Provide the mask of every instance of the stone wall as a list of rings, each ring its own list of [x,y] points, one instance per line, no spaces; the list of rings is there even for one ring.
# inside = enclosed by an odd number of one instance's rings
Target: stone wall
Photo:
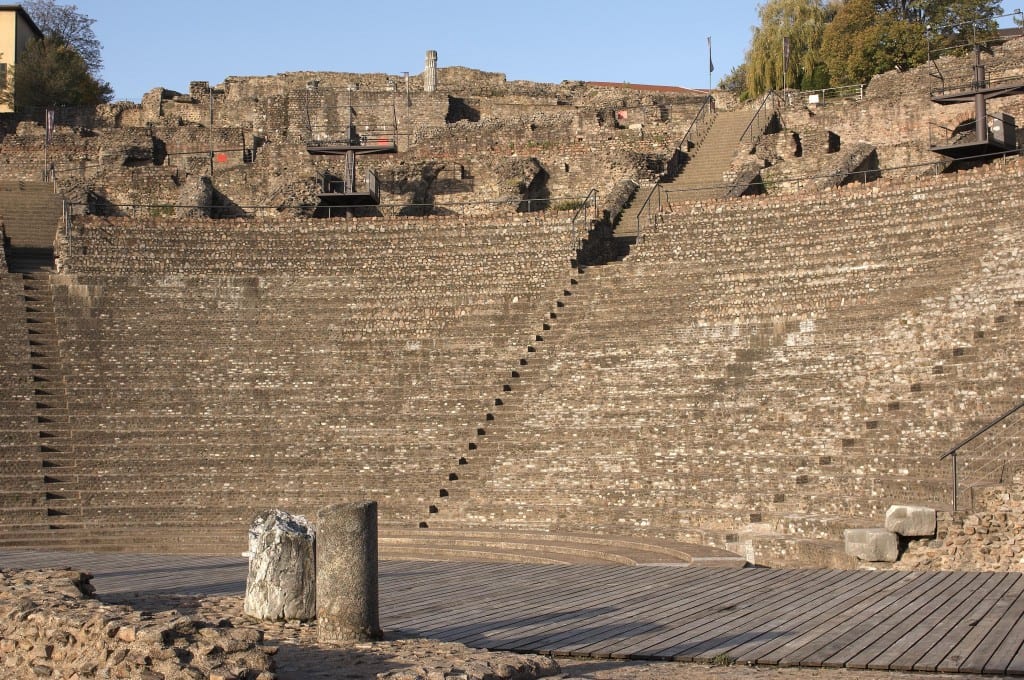
[[[106,605],[89,597],[93,591],[88,574],[73,571],[47,570],[43,571],[0,571],[0,666],[7,677],[114,677],[183,679],[200,677],[245,680],[272,680],[274,665],[259,629],[233,628],[230,623],[211,623],[180,615],[173,610],[144,615],[125,606]]]
[[[44,153],[42,126],[26,122],[4,137],[0,157],[0,177],[37,180],[47,161],[54,164],[62,190],[74,195],[90,192],[110,204],[172,205],[178,197],[178,184],[191,176],[209,175],[216,199],[222,205],[273,206],[294,203],[295,196],[310,195],[316,200],[315,170],[343,173],[343,157],[308,158],[304,143],[347,138],[350,119],[358,134],[370,140],[395,138],[400,153],[395,156],[360,156],[358,177],[370,170],[402,177],[403,188],[383,186],[386,201],[417,199],[429,203],[449,192],[461,203],[532,198],[578,199],[596,188],[600,197],[623,179],[649,180],[659,176],[704,98],[698,93],[669,88],[643,90],[627,86],[593,86],[578,82],[551,84],[507,81],[504,75],[457,67],[442,68],[437,92],[423,92],[421,77],[406,79],[390,75],[302,72],[260,77],[230,77],[218,86],[194,81],[186,94],[156,87],[137,105],[122,103],[98,108],[93,126],[60,126],[49,149]],[[538,160],[548,181],[516,196],[504,187],[518,181],[515,170],[507,177],[502,172],[523,155]],[[410,162],[442,166],[436,187],[428,170],[420,186],[410,189],[402,165]],[[146,165],[173,166],[178,174],[122,170]],[[217,149],[211,169],[210,147]]]
[[[1019,479],[1011,485],[986,487],[977,494],[977,510],[972,512],[940,513],[938,534],[935,539],[912,541],[897,564],[896,568],[919,570],[1024,571],[1024,500]]]
[[[799,134],[809,153],[796,159],[790,151],[790,139],[780,140],[778,160],[782,162],[771,174],[791,178],[810,178],[826,174],[817,165],[816,140],[828,134],[834,135],[843,146],[867,143],[877,148],[878,163],[888,176],[909,178],[932,172],[941,158],[928,149],[945,140],[949,133],[940,130],[940,126],[950,129],[974,116],[974,103],[941,106],[931,102],[931,92],[943,86],[962,85],[971,81],[972,56],[947,55],[938,59],[935,65],[925,64],[905,72],[892,71],[874,76],[869,83],[863,99],[832,100],[823,105],[810,105],[799,101],[782,112],[786,135]],[[982,56],[989,79],[1024,78],[1024,39],[1017,38],[994,48],[994,54]],[[999,111],[1010,113],[1019,121],[1024,120],[1024,96],[989,100],[989,114]],[[939,71],[945,80],[934,77]]]

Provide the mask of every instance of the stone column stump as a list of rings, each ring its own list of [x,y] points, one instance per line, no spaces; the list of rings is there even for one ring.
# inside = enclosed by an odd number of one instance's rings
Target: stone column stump
[[[245,614],[264,620],[310,620],[316,617],[315,538],[314,530],[304,518],[276,510],[261,513],[254,519],[249,536],[249,566],[244,603]]]
[[[318,514],[317,574],[316,587],[318,630],[318,641],[324,643],[377,640],[383,636],[379,623],[377,509],[377,502],[332,505],[322,509]]]

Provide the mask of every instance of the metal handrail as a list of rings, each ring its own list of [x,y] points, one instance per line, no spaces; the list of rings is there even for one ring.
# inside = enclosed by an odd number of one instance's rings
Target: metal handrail
[[[829,99],[851,99],[862,100],[865,94],[866,84],[855,84],[828,88],[824,88],[812,90],[802,90],[795,93],[798,100],[807,100],[810,95],[820,95],[822,104]],[[790,96],[787,92],[786,101],[787,105],[791,104]]]
[[[589,213],[589,206],[592,205],[596,207],[598,194],[596,188],[590,190],[584,198],[582,203],[574,213],[571,219],[571,223],[575,224],[582,214],[587,216]]]
[[[959,452],[962,448],[990,430],[1024,407],[1024,402],[1021,402],[955,445],[941,456],[938,460],[944,460],[951,457],[952,463],[952,508],[955,513],[958,509],[959,483],[958,466],[958,456]]]
[[[1007,76],[998,78],[990,78],[986,77],[985,82],[963,82],[930,90],[930,96],[934,97],[957,93],[968,93],[978,89],[982,89],[989,88],[1004,84],[1020,84],[1024,82],[1024,78],[1017,76]]]
[[[651,204],[651,200],[656,192],[658,195],[658,213],[662,208],[661,196],[664,190],[660,182],[654,184],[644,201],[641,205],[636,217],[637,221],[637,239],[640,240],[642,236],[641,220],[648,208]]]
[[[715,103],[713,97],[709,95],[704,101],[701,107],[690,124],[677,147],[680,150],[689,150],[682,148],[692,142],[694,146],[698,146],[706,135],[711,126],[705,127],[700,130],[700,139],[691,139],[691,133],[695,132],[695,127],[700,123],[704,122],[706,118],[715,112]]]
[[[986,113],[986,123],[985,127],[986,135],[986,139],[977,139],[976,131],[974,126],[975,120],[969,120],[962,123],[953,128],[948,127],[939,123],[931,122],[928,125],[929,139],[929,146],[934,147],[939,143],[948,143],[957,138],[957,132],[963,125],[970,124],[970,128],[963,131],[960,136],[961,139],[979,142],[984,142],[990,140],[990,122],[996,122],[1001,124],[1005,121],[995,115],[990,113]],[[944,138],[940,133],[946,133]],[[1012,151],[1012,149],[1007,149],[1007,151]]]
[[[781,99],[777,92],[773,90],[766,93],[760,105],[752,117],[750,122],[740,136],[740,141],[746,139],[749,133],[750,141],[750,146],[753,147],[764,133],[767,123],[777,112],[778,104]],[[754,134],[755,124],[762,120],[762,115],[768,115],[764,125],[760,126],[760,131]],[[773,105],[768,109],[769,102]]]
[[[852,171],[848,174],[852,177],[884,177],[884,173],[888,171],[922,168],[926,169],[925,174],[929,171],[933,174],[940,174],[948,165],[948,160],[939,160],[917,163],[881,167],[877,169]],[[708,189],[726,189],[730,187],[731,183],[715,183],[681,189],[664,190],[668,198],[672,196]],[[833,177],[834,173],[786,177],[782,181],[789,183],[794,183],[801,188],[805,182]],[[964,157],[956,160],[960,161],[993,160],[1014,155],[1011,151],[1001,151]]]
[[[578,253],[582,246],[583,238],[580,232],[577,228],[577,223],[581,216],[586,220],[589,216],[589,210],[592,205],[595,210],[595,220],[596,218],[598,193],[596,187],[587,194],[582,203],[573,214],[570,221],[570,225],[572,241],[572,249],[574,253]]]

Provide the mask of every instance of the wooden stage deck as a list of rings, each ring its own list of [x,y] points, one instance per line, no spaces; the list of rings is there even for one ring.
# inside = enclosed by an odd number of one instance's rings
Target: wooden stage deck
[[[380,567],[381,622],[390,637],[423,636],[490,649],[607,658],[737,662],[758,664],[1024,675],[1024,573],[731,569],[667,566],[549,565],[437,562],[383,562]],[[0,568],[67,566],[93,572],[98,595],[138,591],[212,594],[243,593],[246,563],[241,558],[44,552],[0,550]]]

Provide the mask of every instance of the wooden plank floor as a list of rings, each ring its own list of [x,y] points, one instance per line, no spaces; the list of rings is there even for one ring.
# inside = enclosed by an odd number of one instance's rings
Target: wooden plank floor
[[[491,649],[604,658],[698,661],[732,659],[739,663],[1018,675],[1024,674],[1024,574],[949,572],[729,569],[695,567],[424,562],[382,562],[381,567],[381,623],[390,636],[423,636]],[[243,593],[246,568],[242,558],[45,552],[0,550],[0,568],[67,566],[92,572],[99,595],[138,591],[213,594]]]

